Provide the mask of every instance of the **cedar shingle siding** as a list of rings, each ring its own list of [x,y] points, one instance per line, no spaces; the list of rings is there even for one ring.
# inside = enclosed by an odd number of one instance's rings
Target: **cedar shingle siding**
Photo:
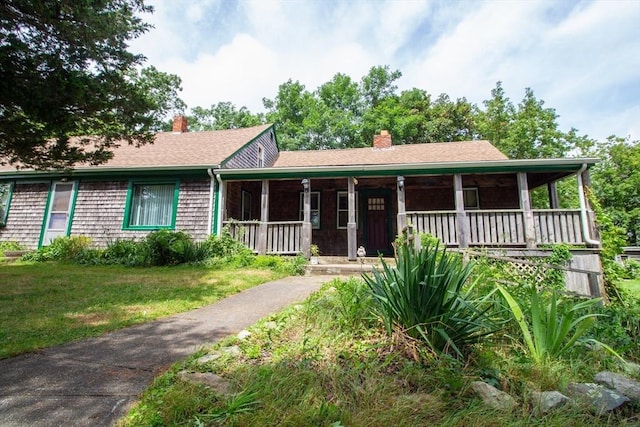
[[[26,184],[22,184],[18,182],[14,186],[6,227],[0,229],[0,241],[15,241],[31,249],[38,247],[39,238],[49,190],[49,183]]]
[[[94,245],[103,247],[117,239],[143,238],[151,231],[143,230],[122,230],[129,181],[117,181],[115,182],[81,182],[79,186],[71,231],[71,235],[82,235],[92,238]],[[208,235],[209,189],[209,181],[181,181],[180,186],[175,230],[185,231],[195,239],[200,240],[206,239]]]
[[[273,129],[271,129],[264,133],[243,148],[226,162],[224,166],[226,168],[254,168],[258,167],[258,146],[261,145],[263,150],[264,162],[264,167],[271,167],[275,162],[278,156],[278,150],[275,141],[275,137]]]

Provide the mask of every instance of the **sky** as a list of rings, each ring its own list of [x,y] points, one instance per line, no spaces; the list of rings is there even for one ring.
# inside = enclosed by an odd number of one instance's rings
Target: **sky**
[[[279,85],[290,79],[303,84],[311,92],[341,72],[358,81],[374,66],[386,65],[403,73],[397,84],[400,91],[415,88],[426,90],[434,98],[444,92],[454,99],[463,97],[479,106],[491,96],[491,91],[499,80],[514,105],[521,101],[528,87],[560,116],[558,120],[561,130],[578,129],[579,134],[602,140],[611,134],[640,141],[640,0],[529,0],[450,1],[442,0],[287,0],[146,0],[156,10],[142,18],[155,27],[131,43],[131,51],[145,55],[148,64],[181,77],[183,90],[180,95],[190,108],[229,101],[239,108],[244,106],[254,113],[264,111],[262,98],[275,98]]]

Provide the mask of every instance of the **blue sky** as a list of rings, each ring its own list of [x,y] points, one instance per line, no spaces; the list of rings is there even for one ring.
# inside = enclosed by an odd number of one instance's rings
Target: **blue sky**
[[[220,101],[231,101],[238,107],[245,106],[254,112],[263,111],[262,98],[274,98],[280,84],[290,79],[299,81],[312,91],[341,71],[358,81],[372,66],[387,65],[404,73],[398,84],[400,90],[417,87],[427,91],[434,97],[445,92],[452,98],[464,97],[479,105],[488,98],[497,81],[501,81],[508,96],[516,104],[522,99],[526,87],[532,88],[537,97],[556,110],[562,131],[573,127],[594,138],[603,139],[612,134],[640,139],[640,0],[562,1],[536,1],[344,0],[289,1],[267,0],[151,0],[156,12],[143,18],[156,27],[131,43],[131,50],[148,56],[147,64],[180,76],[184,82],[181,97],[191,107],[207,107]]]

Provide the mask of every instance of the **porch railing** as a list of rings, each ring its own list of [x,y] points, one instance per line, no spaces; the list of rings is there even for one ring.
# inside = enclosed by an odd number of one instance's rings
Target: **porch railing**
[[[474,210],[465,212],[469,235],[467,240],[470,245],[503,246],[517,246],[526,245],[525,224],[525,218],[523,210]],[[557,243],[580,244],[585,244],[582,232],[580,210],[532,210],[535,233],[535,240],[537,244]],[[412,224],[416,233],[426,233],[436,236],[446,245],[456,246],[459,242],[456,211],[431,211],[419,212],[406,212],[407,223]]]
[[[265,235],[263,236],[265,248],[264,249],[267,254],[296,254],[302,252],[302,228],[303,222],[299,221],[289,222],[268,222],[264,228],[264,223],[257,221],[226,221],[222,224],[229,229],[229,231],[234,238],[255,252],[259,253],[262,242],[260,234],[264,231]]]
[[[537,243],[555,243],[584,244],[584,240],[581,228],[580,210],[533,210],[535,232]]]

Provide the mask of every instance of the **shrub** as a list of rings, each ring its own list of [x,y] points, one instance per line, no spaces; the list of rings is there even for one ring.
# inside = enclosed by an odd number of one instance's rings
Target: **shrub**
[[[91,244],[91,238],[84,236],[71,236],[69,237],[59,237],[54,239],[49,245],[40,247],[38,250],[25,254],[22,258],[23,260],[39,262],[52,261],[71,261],[82,252],[90,248]]]
[[[544,290],[539,290],[534,286],[527,286],[527,292],[529,296],[528,304],[522,307],[504,287],[498,285],[498,289],[507,303],[521,331],[526,348],[535,363],[541,363],[558,357],[570,349],[593,325],[598,314],[588,312],[582,315],[583,310],[590,309],[601,301],[597,298],[578,302],[574,299],[563,300],[559,298],[556,289],[547,294]]]
[[[473,264],[469,263],[465,264],[458,254],[447,253],[445,249],[439,251],[439,245],[427,246],[417,250],[406,244],[401,244],[397,249],[396,268],[389,267],[382,259],[382,271],[373,270],[373,278],[367,274],[363,276],[373,295],[375,310],[383,320],[389,335],[397,328],[413,339],[424,341],[436,354],[452,351],[458,356],[462,356],[462,352],[466,346],[474,343],[484,336],[496,330],[495,325],[487,315],[489,295],[479,298],[472,297],[471,288],[464,291],[463,287],[471,275]]]
[[[206,240],[208,248],[209,256],[222,258],[239,254],[249,249],[234,238],[231,234],[228,227],[225,227],[220,235],[212,235]]]
[[[148,235],[145,239],[148,250],[149,261],[150,265],[159,266],[163,266],[197,262],[204,260],[209,256],[209,244],[193,242],[188,234],[180,231],[158,230]]]
[[[3,242],[0,242],[0,257],[4,257],[4,252],[13,251],[20,251],[25,250],[25,247],[18,243],[19,242],[11,241],[7,241]]]
[[[131,266],[131,267],[148,265],[150,262],[149,248],[145,241],[138,242],[134,240],[126,239],[118,239],[109,243],[102,255],[103,264],[113,264]]]

